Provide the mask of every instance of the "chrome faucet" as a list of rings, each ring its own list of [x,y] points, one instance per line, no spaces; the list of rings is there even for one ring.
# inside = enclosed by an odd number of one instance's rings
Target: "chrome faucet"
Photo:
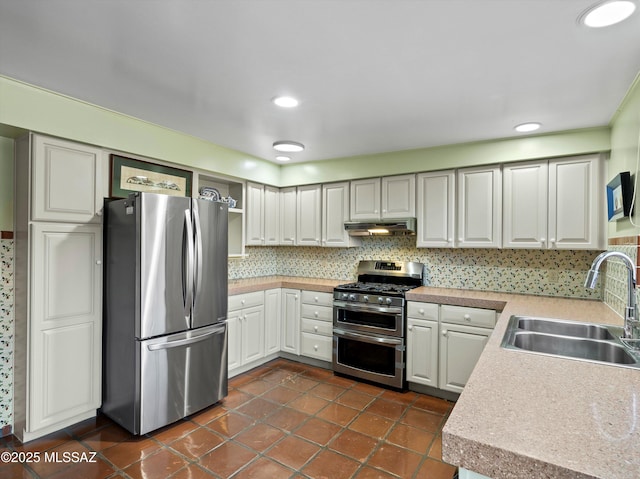
[[[625,311],[624,338],[631,339],[640,339],[640,322],[638,319],[638,312],[636,298],[636,286],[637,282],[636,271],[636,266],[632,260],[626,254],[614,251],[610,251],[602,253],[595,258],[587,275],[584,286],[594,290],[600,268],[603,262],[610,258],[616,258],[621,259],[628,271],[628,301]]]

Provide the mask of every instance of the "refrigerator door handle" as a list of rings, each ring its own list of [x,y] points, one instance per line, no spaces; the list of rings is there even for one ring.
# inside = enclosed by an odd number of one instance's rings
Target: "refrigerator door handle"
[[[201,225],[197,201],[193,201],[193,218],[195,230],[195,267],[194,298],[194,302],[200,290],[202,282],[203,258],[203,247]]]
[[[152,351],[168,349],[190,345],[207,339],[212,336],[222,333],[225,330],[226,324],[223,324],[218,327],[208,332],[194,337],[166,342],[165,343],[153,344],[147,346],[148,350]]]
[[[184,305],[185,317],[189,317],[193,303],[194,254],[194,246],[193,239],[194,237],[192,220],[191,216],[191,212],[188,208],[185,212],[186,241],[185,244],[187,254],[186,257],[187,262],[186,267],[186,273],[182,280],[185,282],[185,303]]]

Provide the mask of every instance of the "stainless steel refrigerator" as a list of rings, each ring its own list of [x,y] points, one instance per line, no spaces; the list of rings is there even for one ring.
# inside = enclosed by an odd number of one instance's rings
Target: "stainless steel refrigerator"
[[[136,193],[124,199],[107,202],[105,206],[105,309],[103,339],[103,413],[134,434],[143,434],[169,424],[217,402],[227,395],[227,254],[228,208],[224,203],[147,193]]]

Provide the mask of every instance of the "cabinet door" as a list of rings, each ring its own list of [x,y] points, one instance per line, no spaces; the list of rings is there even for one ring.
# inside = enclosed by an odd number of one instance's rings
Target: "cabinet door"
[[[264,186],[264,245],[279,245],[280,224],[279,226],[280,217],[279,210],[280,210],[279,193],[279,189],[271,186]]]
[[[419,174],[417,178],[417,247],[454,247],[455,203],[455,174],[453,170]]]
[[[321,185],[308,185],[297,188],[297,244],[303,246],[319,246],[321,243]]]
[[[382,218],[400,218],[415,217],[415,175],[411,174],[409,175],[404,175],[388,177],[383,177],[381,182],[382,186],[381,199],[382,210],[381,215]]]
[[[418,319],[408,318],[407,347],[407,381],[413,382],[434,387],[438,387],[438,322],[434,321],[416,320]]]
[[[100,149],[68,141],[34,135],[32,157],[32,192],[33,196],[32,211],[32,220],[41,221],[57,221],[82,223],[101,222],[103,195],[102,153]]]
[[[530,162],[511,165],[506,165],[503,170],[503,197],[504,201],[503,212],[503,248],[545,248],[547,244],[547,215],[548,193],[548,170],[547,161],[542,162]]]
[[[351,221],[365,219],[379,219],[381,216],[380,212],[381,196],[381,182],[380,178],[373,178],[369,179],[350,181],[350,217]]]
[[[292,289],[282,289],[282,325],[281,350],[287,352],[294,354],[299,355],[300,351],[300,291]]]
[[[264,305],[254,307],[242,310],[241,329],[241,344],[242,365],[257,360],[264,357],[264,345],[265,341],[264,334]]]
[[[440,338],[439,385],[440,389],[461,393],[469,378],[479,358],[492,331],[488,329],[461,326],[447,323],[440,323]]]
[[[32,248],[31,252],[30,301],[31,305],[29,359],[29,412],[27,420],[27,430],[34,431],[97,409],[101,403],[102,273],[101,227],[97,225],[72,225],[39,223],[31,226]]]
[[[264,245],[264,189],[263,185],[251,183],[247,183],[247,189],[246,187],[247,196],[246,219],[246,245]]]
[[[458,220],[458,247],[488,247],[499,248],[501,244],[501,237],[502,183],[500,166],[490,167],[471,168],[458,170],[458,200],[457,204]]]
[[[292,187],[288,188],[280,189],[280,245],[296,245],[297,215],[297,191],[296,187]]]
[[[265,293],[265,355],[276,353],[280,351],[281,299],[281,288],[266,290]]]
[[[240,323],[242,315],[242,310],[238,310],[234,311],[229,311],[227,317],[228,355],[228,370],[230,371],[242,365],[241,350],[242,350],[241,337],[241,325]]]
[[[604,249],[603,241],[605,225],[604,218],[604,210],[600,203],[605,185],[601,185],[601,162],[597,154],[569,159],[549,161],[549,236],[550,248],[567,249]]]
[[[323,219],[322,226],[322,245],[332,247],[344,247],[349,246],[350,238],[344,227],[344,222],[349,220],[349,182],[343,182],[323,185],[322,190],[322,215]]]

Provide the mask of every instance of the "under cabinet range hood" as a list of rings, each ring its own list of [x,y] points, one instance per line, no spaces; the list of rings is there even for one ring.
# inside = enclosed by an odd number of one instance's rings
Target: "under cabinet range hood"
[[[353,221],[344,223],[344,227],[350,236],[362,236],[385,235],[389,236],[412,235],[416,235],[416,218],[403,218],[401,219],[375,220],[367,221]]]

